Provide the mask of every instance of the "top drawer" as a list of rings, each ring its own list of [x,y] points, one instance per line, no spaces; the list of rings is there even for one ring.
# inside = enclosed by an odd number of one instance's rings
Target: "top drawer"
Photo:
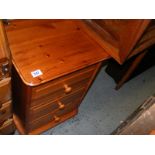
[[[86,68],[62,77],[52,81],[39,86],[33,88],[32,91],[32,99],[37,99],[50,94],[56,94],[55,98],[56,97],[60,97],[64,94],[67,94],[81,88],[85,86],[91,77],[96,67],[96,65],[94,65]],[[59,95],[59,96],[56,95],[60,94]]]
[[[11,99],[11,78],[7,78],[5,79],[0,81],[0,107],[1,105],[1,104]]]

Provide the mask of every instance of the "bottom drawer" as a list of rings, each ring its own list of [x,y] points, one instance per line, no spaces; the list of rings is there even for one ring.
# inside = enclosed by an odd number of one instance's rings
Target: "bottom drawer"
[[[44,125],[48,124],[48,123],[53,121],[55,123],[61,122],[61,120],[63,117],[64,116],[69,113],[78,108],[79,104],[79,100],[78,102],[73,103],[75,104],[72,103],[67,106],[62,110],[59,110],[54,113],[51,113],[43,117],[38,120],[34,121],[34,122],[29,124],[28,126],[28,130],[31,131],[43,126]]]
[[[15,131],[15,127],[13,121],[13,119],[9,119],[5,121],[0,127],[0,135],[6,135],[11,134]]]
[[[63,98],[57,99],[57,101],[47,101],[47,104],[44,105],[36,108],[32,108],[30,111],[29,118],[30,121],[32,122],[40,118],[40,117],[44,117],[43,116],[48,114],[49,113],[53,113],[59,109],[61,110],[62,108],[62,110],[69,104],[73,104],[81,99],[81,98],[84,93],[85,89],[81,89],[77,91],[72,94],[69,95]]]

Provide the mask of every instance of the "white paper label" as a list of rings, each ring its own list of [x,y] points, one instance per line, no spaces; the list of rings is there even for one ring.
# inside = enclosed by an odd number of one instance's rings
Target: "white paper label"
[[[43,74],[39,68],[38,70],[32,71],[31,74],[34,78]]]

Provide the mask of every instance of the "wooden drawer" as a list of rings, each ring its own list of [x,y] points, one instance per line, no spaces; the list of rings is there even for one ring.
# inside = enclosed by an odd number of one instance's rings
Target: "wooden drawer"
[[[4,122],[5,120],[12,116],[12,109],[11,104],[11,100],[7,102],[1,105],[3,106],[0,108],[0,123]]]
[[[7,101],[11,99],[11,78],[7,78],[5,79],[0,81],[0,108],[2,104]]]
[[[0,135],[4,135],[11,134],[15,131],[15,127],[13,121],[13,119],[9,119],[5,121],[0,127]]]
[[[69,94],[76,91],[77,90],[82,88],[86,86],[88,83],[91,77],[94,72],[94,68],[90,68],[90,69],[86,71],[81,73],[81,74],[74,73],[75,76],[72,76],[68,78],[66,78],[62,80],[57,83],[54,83],[53,81],[38,87],[35,88],[31,91],[33,91],[32,96],[32,101],[31,106],[40,106],[38,105],[43,104],[50,98],[52,100],[54,100],[61,97],[64,97]]]
[[[84,93],[84,89],[82,89],[77,91],[73,94],[71,94],[63,98],[61,98],[53,102],[54,101],[48,100],[45,102],[47,103],[42,106],[40,106],[36,108],[32,108],[30,112],[29,119],[30,121],[34,121],[34,120],[47,114],[55,111],[56,110],[60,110],[58,109],[62,110],[65,109],[68,104],[74,104],[74,103],[79,101]]]
[[[79,103],[80,102],[76,101],[73,103],[67,105],[69,106],[67,106],[63,109],[60,110],[60,109],[53,113],[50,113],[33,122],[34,123],[31,123],[28,125],[29,129],[29,131],[31,131],[43,126],[44,125],[45,125],[52,122],[54,123],[58,123],[62,121],[60,120],[64,118],[63,117],[74,110],[78,108]]]
[[[85,79],[77,83],[73,83],[75,84],[70,86],[72,86],[72,91],[69,93],[65,93],[63,89],[57,90],[54,91],[54,92],[47,95],[39,99],[33,100],[31,103],[31,107],[37,106],[37,107],[39,106],[47,103],[47,100],[55,101],[56,100],[59,98],[65,97],[71,94],[72,93],[73,93],[82,88],[86,86],[86,83],[88,83],[90,79],[91,78],[86,78],[88,79]]]
[[[74,91],[74,89],[76,89],[80,87],[80,84],[79,86],[77,85],[76,87],[76,84],[83,80],[91,77],[93,73],[96,66],[97,65],[92,65],[94,66],[91,66],[82,70],[80,70],[78,71],[63,77],[57,79],[52,81],[39,86],[33,88],[32,93],[32,99],[36,99],[41,97],[44,96],[49,95],[47,94],[54,93],[56,91],[62,91],[64,93],[69,91],[68,87],[70,88],[71,86],[72,90],[70,91]],[[75,87],[77,88],[74,88]]]

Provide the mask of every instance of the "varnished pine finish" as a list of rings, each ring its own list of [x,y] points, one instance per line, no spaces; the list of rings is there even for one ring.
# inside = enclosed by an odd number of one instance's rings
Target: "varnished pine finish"
[[[11,56],[9,47],[7,37],[5,32],[4,27],[2,20],[0,20],[0,57],[1,61],[3,59],[8,59],[11,63],[11,59],[10,61]]]
[[[12,107],[11,101],[9,101],[5,103],[4,102],[1,108],[0,109],[0,124],[12,116],[12,109],[11,105]]]
[[[10,25],[6,26],[6,30],[12,54],[12,59],[14,66],[12,70],[13,86],[14,112],[14,120],[18,129],[21,134],[38,134],[76,115],[80,104],[97,73],[103,61],[107,60],[109,56],[105,51],[93,38],[88,35],[87,31],[83,28],[81,20],[14,20],[10,21]],[[31,72],[38,69],[41,70],[43,74],[37,77],[32,77]]]
[[[30,115],[30,121],[33,121],[38,118],[51,112],[62,110],[62,111],[66,108],[68,104],[74,104],[74,102],[78,102],[81,97],[85,91],[86,90],[83,89],[79,90],[69,95],[68,95],[65,97],[60,98],[53,101],[54,100],[46,100],[43,105],[39,106],[38,106],[31,108]]]
[[[77,114],[78,108],[84,96],[96,74],[101,64],[97,64],[95,68],[92,66],[94,68],[92,74],[89,78],[89,79],[85,81],[83,86],[82,87],[76,88],[77,87],[73,88],[72,92],[66,94],[64,89],[63,95],[61,95],[61,93],[56,94],[56,98],[53,98],[53,96],[50,92],[42,95],[40,93],[40,97],[36,99],[33,98],[33,89],[41,88],[41,85],[33,87],[25,85],[20,78],[14,68],[13,71],[13,91],[15,119],[16,119],[15,122],[19,131],[24,131],[20,133],[23,134],[38,134],[56,125]],[[60,108],[60,103],[64,104],[64,108]],[[75,75],[76,73],[75,71],[74,76],[79,76],[79,74]],[[20,90],[20,94],[16,91],[16,90]],[[61,118],[60,119],[59,122],[57,117]],[[78,80],[76,85],[79,85]],[[72,76],[71,79],[75,79]],[[88,67],[89,71],[90,67]],[[43,87],[44,89],[44,85],[43,83]],[[51,87],[52,91],[53,87]],[[56,119],[57,121],[54,120]]]
[[[107,60],[111,56],[121,64],[130,57],[137,54],[150,46],[154,43],[154,30],[150,20],[70,20],[12,20],[9,25],[5,27],[12,54],[12,59],[14,66],[12,73],[13,77],[14,112],[15,110],[14,119],[21,134],[38,134],[72,117],[77,113],[79,104],[86,93],[97,72],[102,61]],[[40,69],[43,74],[34,78],[30,73],[38,69]]]
[[[12,110],[11,89],[11,79],[10,75],[11,63],[11,59],[10,52],[7,40],[6,33],[5,33],[3,24],[1,20],[0,21],[0,134],[10,134],[14,132],[15,128],[14,129],[14,124],[12,120],[13,115]]]
[[[74,90],[76,90],[85,86],[85,83],[91,78],[93,71],[94,73],[95,67],[96,66],[90,66],[92,67],[87,69],[89,70],[84,70],[73,73],[70,75],[65,76],[49,82],[37,87],[34,87],[33,91],[32,89],[32,99],[34,99],[34,104],[32,103],[33,106],[35,103],[35,99],[39,98],[43,96],[47,96],[47,98],[49,93],[51,99],[52,98],[56,98],[62,96],[68,95],[70,93]],[[68,91],[66,91],[66,86],[68,88],[69,86],[70,90]]]
[[[68,103],[68,105],[63,109],[57,109],[57,110],[46,114],[41,117],[38,117],[40,118],[36,120],[29,124],[29,130],[32,131],[35,129],[36,129],[51,122],[52,122],[56,123],[61,122],[61,121],[65,115],[69,114],[70,113],[76,109],[78,109],[79,103],[79,101],[75,101],[72,103]],[[71,99],[74,100],[76,99]]]
[[[103,60],[108,58],[109,56],[104,49],[99,46],[93,38],[91,38],[83,28],[80,20],[20,20],[10,21],[10,25],[6,26],[6,30],[12,54],[13,63],[22,79],[27,85],[36,86],[38,85],[72,72],[84,67]],[[31,72],[36,70],[39,69],[43,72],[43,75],[36,78],[32,78]]]
[[[0,108],[2,104],[3,103],[4,103],[9,100],[11,100],[11,78],[7,78],[5,79],[0,81]]]

